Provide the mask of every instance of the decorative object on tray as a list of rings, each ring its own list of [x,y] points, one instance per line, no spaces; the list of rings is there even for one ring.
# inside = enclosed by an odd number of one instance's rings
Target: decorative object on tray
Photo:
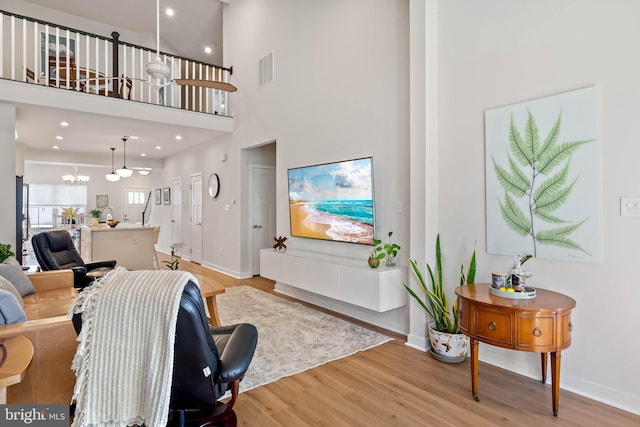
[[[466,357],[469,346],[469,339],[459,331],[459,314],[457,298],[450,310],[444,288],[444,283],[442,269],[442,258],[439,233],[436,239],[436,261],[435,272],[427,262],[426,266],[431,280],[431,287],[427,286],[423,275],[415,260],[409,260],[412,270],[419,283],[425,297],[424,301],[409,285],[403,284],[407,291],[420,305],[433,320],[428,326],[429,336],[432,353],[437,360],[441,360],[441,357],[451,358],[446,361],[452,363],[462,362]],[[475,283],[476,265],[475,247],[469,261],[469,265],[466,275],[464,271],[464,265],[461,265],[460,274],[460,285]]]
[[[119,223],[120,222],[112,219],[108,221],[107,220],[107,224],[112,228],[115,228]]]
[[[278,237],[274,237],[274,241],[276,242],[273,246],[274,250],[278,252],[285,252],[287,248],[287,247],[284,242],[288,239],[284,236],[280,236]]]
[[[492,283],[489,289],[490,294],[504,298],[515,299],[533,299],[536,295],[535,289],[525,286],[525,283],[528,278],[532,277],[532,273],[524,270],[522,266],[527,261],[532,258],[532,255],[526,255],[524,256],[516,255],[514,266],[509,274],[501,273],[492,273]]]

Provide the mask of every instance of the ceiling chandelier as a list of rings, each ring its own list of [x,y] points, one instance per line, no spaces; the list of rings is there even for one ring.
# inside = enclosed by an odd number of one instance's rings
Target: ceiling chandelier
[[[160,57],[160,44],[159,29],[160,23],[159,0],[156,0],[156,7],[157,11],[156,15],[156,20],[157,28],[156,32],[157,50],[157,56],[153,61],[146,64],[145,68],[148,74],[154,78],[160,80],[167,78],[170,72],[169,66],[165,63],[164,63]]]
[[[126,142],[128,138],[129,137],[126,136],[122,137],[123,145],[123,167],[117,170],[117,174],[121,177],[125,178],[129,177],[133,174],[133,170],[127,168],[126,165]]]
[[[119,175],[115,172],[114,165],[114,152],[116,148],[115,147],[111,147],[112,157],[112,169],[111,173],[105,175],[106,179],[109,181],[114,182],[119,180],[120,179],[120,175]]]
[[[89,181],[90,177],[89,176],[81,175],[77,175],[77,166],[74,166],[74,175],[64,175],[62,178],[66,184],[85,184]]]

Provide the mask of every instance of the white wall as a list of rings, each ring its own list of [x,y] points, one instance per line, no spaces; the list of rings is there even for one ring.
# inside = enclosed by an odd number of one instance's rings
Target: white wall
[[[636,267],[640,246],[640,218],[619,216],[619,196],[640,196],[640,170],[637,166],[640,148],[635,139],[640,103],[640,59],[637,54],[637,41],[640,37],[640,5],[637,1],[565,0],[514,1],[510,0],[462,0],[439,2],[439,194],[439,225],[445,257],[445,268],[450,278],[456,277],[456,265],[466,258],[473,241],[478,241],[478,281],[488,281],[492,271],[505,271],[512,262],[509,257],[488,255],[486,251],[485,217],[483,112],[488,109],[595,85],[601,92],[601,136],[600,141],[602,184],[594,192],[602,192],[603,244],[604,261],[600,264],[563,262],[537,259],[528,262],[528,269],[533,272],[532,285],[568,294],[578,302],[571,319],[574,325],[572,346],[563,353],[560,386],[640,414],[640,367],[636,360],[640,345],[630,331],[640,320],[637,304],[640,298]],[[515,352],[483,346],[480,351],[480,359],[535,377],[539,375],[539,355]]]
[[[290,236],[287,187],[287,168],[371,156],[374,160],[376,217],[376,231],[380,236],[391,230],[408,253],[408,2],[383,0],[325,1],[321,2],[281,0],[268,1],[240,0],[224,8],[225,66],[234,65],[233,83],[240,89],[233,96],[232,108],[235,119],[232,151],[277,140],[277,235]],[[365,264],[368,250],[367,246],[289,237],[288,247],[361,259]],[[274,52],[275,80],[263,88],[258,88],[258,60],[269,52]],[[396,201],[400,202],[403,213],[395,214]]]

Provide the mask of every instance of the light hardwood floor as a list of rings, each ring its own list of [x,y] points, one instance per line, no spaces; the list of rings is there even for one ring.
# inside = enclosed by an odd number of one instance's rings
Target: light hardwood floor
[[[405,337],[346,318],[352,321],[396,338],[385,344],[240,394],[235,407],[240,426],[314,426],[475,426],[623,426],[640,425],[640,417],[565,390],[561,391],[558,418],[552,415],[550,385],[481,362],[479,376],[480,402],[473,401],[470,390],[470,370],[469,361],[454,365],[438,362],[428,354],[405,345]],[[260,277],[238,280],[183,260],[180,264],[180,269],[207,276],[228,287],[246,285],[273,293],[274,282]],[[161,260],[168,258],[159,253]]]

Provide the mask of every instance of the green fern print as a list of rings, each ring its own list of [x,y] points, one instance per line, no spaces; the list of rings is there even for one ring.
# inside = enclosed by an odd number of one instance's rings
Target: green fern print
[[[544,141],[540,141],[537,124],[529,110],[523,137],[514,123],[512,115],[509,133],[508,166],[498,165],[492,155],[492,160],[497,178],[504,190],[504,200],[499,200],[502,217],[508,227],[521,236],[531,236],[533,244],[533,255],[536,256],[538,244],[578,250],[586,254],[589,254],[571,239],[570,235],[580,227],[588,218],[575,223],[558,217],[555,213],[567,200],[578,178],[567,182],[572,154],[583,145],[595,139],[558,143],[561,123],[561,113]],[[516,201],[525,198],[528,202],[528,211],[523,211]]]

